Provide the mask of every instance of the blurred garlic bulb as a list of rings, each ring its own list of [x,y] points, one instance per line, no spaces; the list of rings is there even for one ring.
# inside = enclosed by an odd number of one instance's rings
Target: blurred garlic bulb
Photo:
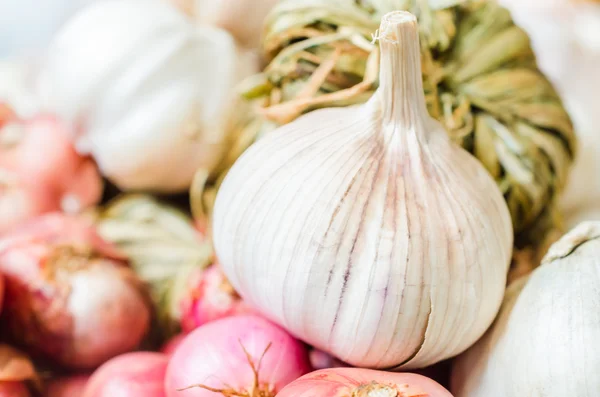
[[[195,171],[199,168],[211,169],[218,163],[225,149],[225,132],[235,96],[233,87],[238,80],[255,71],[253,55],[240,52],[231,36],[226,32],[213,28],[193,25],[183,14],[165,2],[154,0],[107,0],[89,6],[76,15],[54,38],[41,71],[39,89],[44,105],[70,123],[77,151],[94,156],[103,174],[124,190],[142,189],[163,192],[183,191],[189,187]]]
[[[250,48],[259,48],[264,22],[268,14],[271,10],[280,0],[195,0],[195,8],[194,12],[199,22],[217,26],[227,30],[238,40],[244,45]]]
[[[479,342],[456,360],[452,376],[452,392],[457,397],[534,397],[597,396],[600,389],[600,380],[597,375],[600,368],[600,301],[598,292],[600,287],[600,222],[587,222],[579,225],[552,246],[542,265],[528,277],[520,279],[508,288],[503,307],[494,325]]]
[[[417,21],[410,13],[399,11],[385,15],[379,34],[381,52],[380,89],[365,105],[313,111],[271,133],[250,147],[232,167],[217,195],[213,226],[216,252],[226,276],[243,298],[301,339],[351,365],[378,368],[420,368],[463,352],[483,334],[497,313],[502,300],[512,248],[512,224],[506,203],[490,175],[474,157],[452,142],[441,125],[428,115],[424,98]]]

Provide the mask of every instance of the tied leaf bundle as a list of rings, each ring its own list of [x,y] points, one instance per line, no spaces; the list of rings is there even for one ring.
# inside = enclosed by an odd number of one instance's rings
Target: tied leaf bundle
[[[150,196],[142,195],[125,195],[109,204],[97,217],[97,228],[102,237],[116,245],[127,257],[140,278],[150,286],[159,326],[159,339],[173,335],[179,328],[181,314],[179,304],[181,295],[185,292],[185,286],[191,273],[198,268],[203,269],[213,262],[213,252],[211,242],[200,235],[187,215],[177,209],[162,203]]]
[[[254,108],[251,114],[240,115],[238,128],[232,132],[232,149],[220,168],[220,173],[207,183],[206,173],[200,172],[192,191],[193,202],[210,214],[216,192],[227,171],[243,151],[263,135],[315,109],[364,103],[378,87],[379,48],[372,38],[382,14],[394,10],[408,10],[418,17],[420,29],[424,87],[429,113],[444,125],[452,139],[479,159],[496,181],[508,204],[519,246],[539,242],[548,230],[555,228],[559,219],[554,209],[554,201],[564,185],[575,154],[575,137],[571,121],[552,85],[538,69],[528,36],[514,24],[509,12],[493,2],[449,0],[288,0],[281,3],[267,19],[264,32],[263,51],[269,62],[263,73],[251,77],[242,84],[243,95]]]

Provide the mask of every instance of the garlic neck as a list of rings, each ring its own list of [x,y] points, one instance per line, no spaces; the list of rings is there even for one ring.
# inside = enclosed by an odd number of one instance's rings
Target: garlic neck
[[[383,119],[384,123],[391,124],[401,131],[412,131],[419,135],[426,135],[424,124],[428,117],[423,88],[418,28],[416,17],[408,12],[396,11],[386,15],[382,21],[378,36],[381,50],[379,98],[381,102]]]

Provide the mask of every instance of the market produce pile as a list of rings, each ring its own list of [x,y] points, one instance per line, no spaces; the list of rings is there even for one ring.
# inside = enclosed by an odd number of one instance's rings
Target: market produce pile
[[[71,10],[42,53],[0,60],[0,397],[140,397],[210,396],[247,397],[543,397],[592,396],[600,389],[600,306],[600,212],[595,139],[599,107],[589,95],[600,82],[594,70],[600,65],[600,4],[563,0],[552,5],[472,0],[93,0]],[[552,14],[565,42],[552,48],[541,30]],[[549,15],[539,26],[527,15]],[[572,89],[575,73],[588,82]]]

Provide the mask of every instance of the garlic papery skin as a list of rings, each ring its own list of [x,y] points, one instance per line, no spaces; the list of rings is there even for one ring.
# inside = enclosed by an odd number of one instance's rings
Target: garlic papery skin
[[[155,0],[105,0],[89,6],[76,15],[55,37],[41,71],[39,90],[45,107],[61,116],[71,126],[73,139],[79,152],[93,155],[103,174],[123,190],[146,190],[171,193],[188,189],[197,168],[211,170],[219,161],[226,147],[225,141],[228,119],[236,97],[234,86],[238,80],[255,71],[256,66],[252,59],[239,49],[231,35],[220,29],[195,25],[182,13],[166,2]]]
[[[199,22],[216,26],[227,30],[246,47],[255,49],[259,47],[263,28],[264,21],[271,9],[281,0],[195,0],[195,8],[194,13],[196,18]]]
[[[483,334],[497,313],[502,300],[512,248],[512,226],[508,208],[492,178],[475,158],[451,142],[443,127],[427,114],[423,93],[417,21],[412,14],[398,11],[385,15],[378,35],[381,49],[380,90],[363,106],[316,110],[272,132],[250,147],[232,167],[218,192],[214,212],[213,236],[217,254],[224,272],[236,290],[250,304],[303,340],[353,366],[394,369],[423,367],[463,352]]]
[[[503,307],[494,325],[478,343],[457,359],[453,369],[451,389],[456,397],[534,397],[597,396],[600,389],[600,380],[597,375],[600,368],[600,270],[600,222],[584,222],[565,235],[551,247],[542,264],[528,277],[520,279],[508,288]]]

